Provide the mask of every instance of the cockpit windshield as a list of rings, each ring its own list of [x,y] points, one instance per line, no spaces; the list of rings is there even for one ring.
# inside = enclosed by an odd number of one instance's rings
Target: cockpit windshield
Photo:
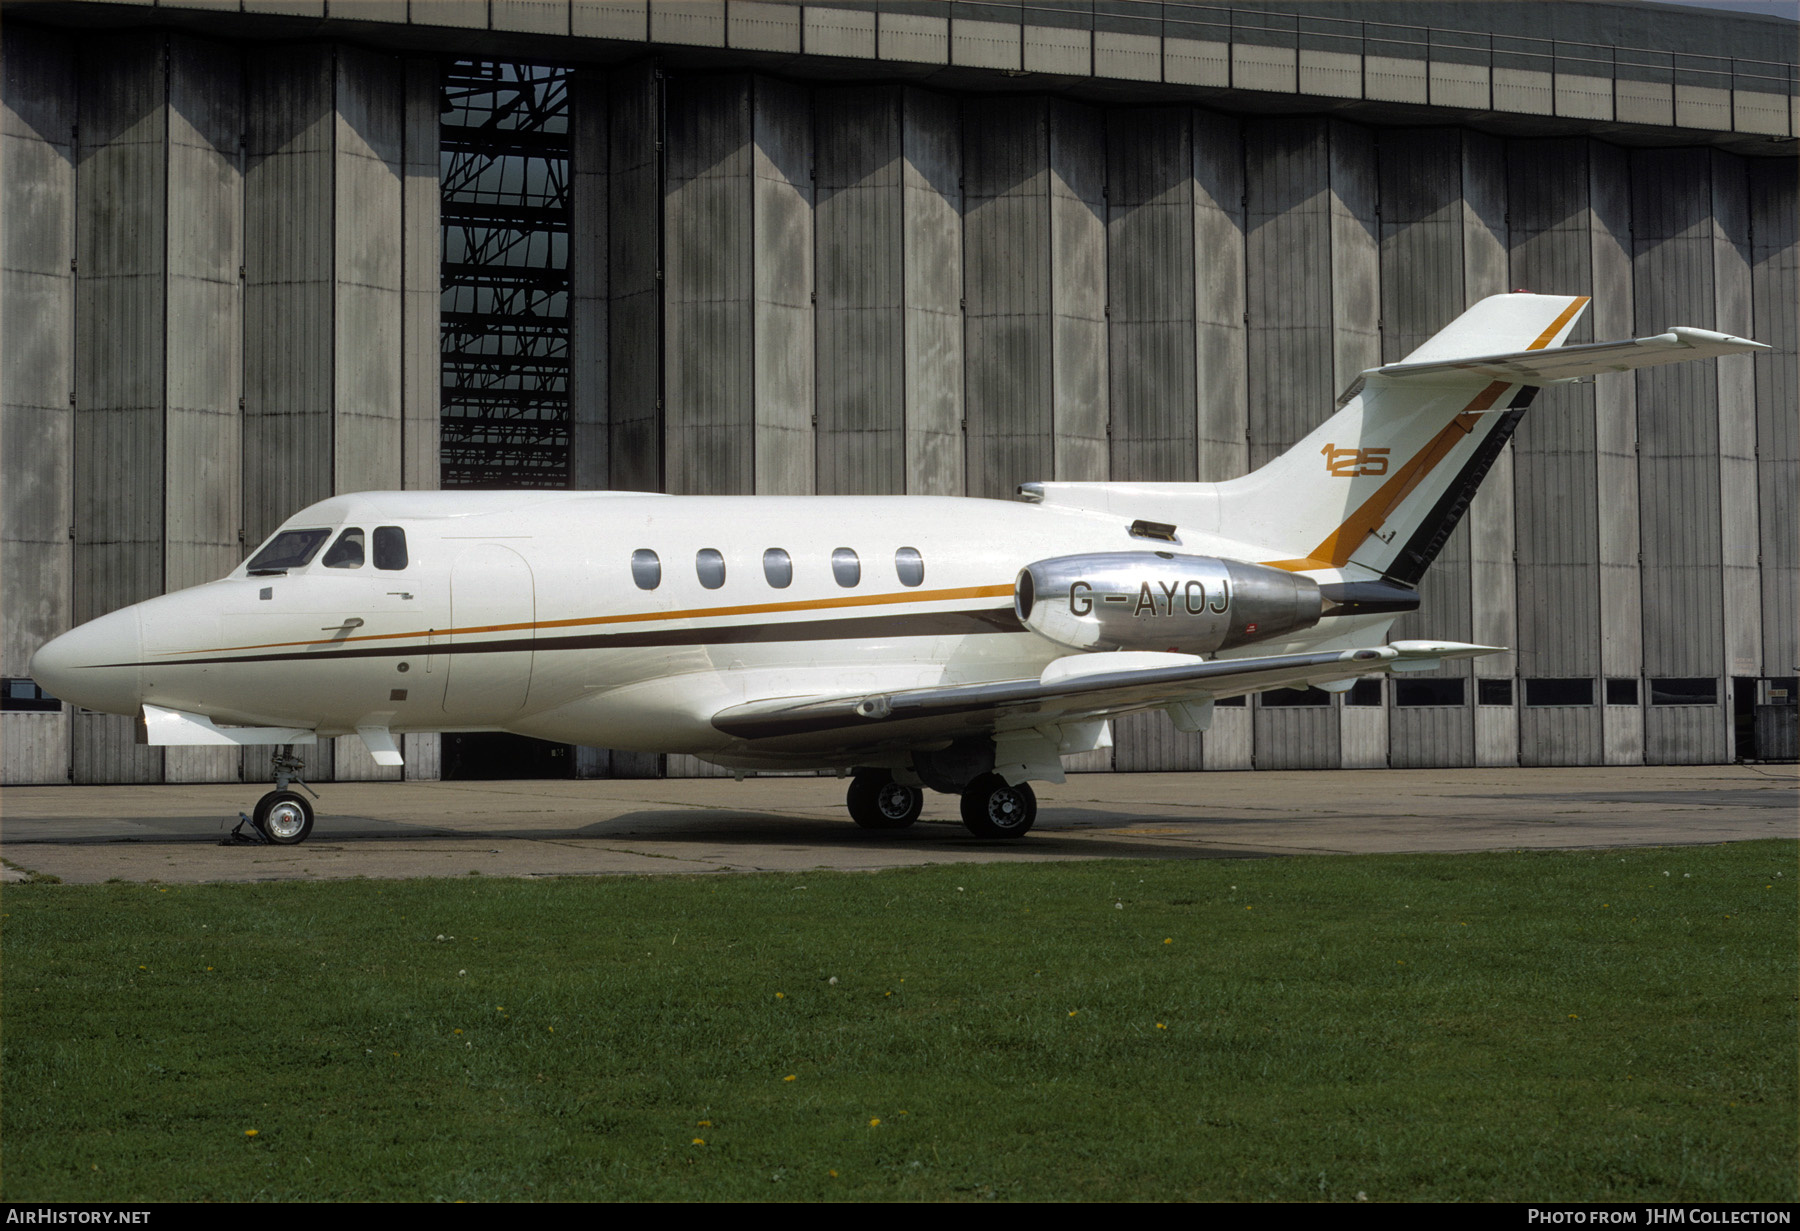
[[[275,574],[302,567],[308,564],[332,532],[329,528],[283,530],[251,558],[245,568],[251,576]]]

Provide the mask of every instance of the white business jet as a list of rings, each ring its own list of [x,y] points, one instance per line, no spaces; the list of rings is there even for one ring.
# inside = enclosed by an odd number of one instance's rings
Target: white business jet
[[[924,788],[960,795],[963,823],[977,836],[1019,838],[1036,819],[1032,780],[1062,781],[1061,756],[1108,746],[1110,717],[1160,708],[1184,731],[1206,730],[1217,700],[1278,688],[1348,689],[1358,677],[1432,669],[1500,647],[1386,638],[1395,615],[1418,607],[1415,587],[1539,386],[1650,365],[1769,349],[1741,338],[1687,327],[1632,341],[1562,346],[1587,298],[1514,294],[1486,298],[1401,362],[1361,373],[1323,425],[1259,471],[1222,483],[1024,483],[1021,502],[925,497],[686,497],[614,492],[372,492],[332,497],[300,511],[227,578],[118,610],[50,641],[30,666],[45,691],[92,710],[137,716],[148,744],[273,744],[276,789],[260,799],[252,820],[268,842],[303,842],[315,822],[290,746],[355,732],[380,764],[399,765],[401,732],[503,730],[554,741],[641,751],[689,753],[734,770],[850,770],[849,814],[866,829],[901,829],[919,817]]]

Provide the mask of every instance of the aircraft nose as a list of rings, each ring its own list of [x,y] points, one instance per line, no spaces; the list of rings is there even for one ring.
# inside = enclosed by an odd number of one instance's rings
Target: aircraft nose
[[[49,694],[74,705],[103,712],[136,715],[142,699],[138,663],[142,654],[139,618],[136,607],[128,607],[82,625],[46,643],[33,656],[29,669],[31,677]]]

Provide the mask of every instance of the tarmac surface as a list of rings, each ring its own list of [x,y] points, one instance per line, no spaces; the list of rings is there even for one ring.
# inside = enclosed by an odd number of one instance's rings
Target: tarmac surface
[[[264,784],[6,788],[0,795],[0,851],[7,881],[45,874],[75,884],[110,880],[184,882],[482,875],[544,876],[879,869],[930,864],[1111,858],[1236,858],[1309,853],[1440,852],[1673,845],[1800,837],[1800,775],[1794,765],[1224,772],[1175,774],[1078,774],[1061,785],[1037,784],[1041,810],[1034,830],[1021,840],[976,840],[961,827],[953,797],[928,794],[922,821],[897,833],[860,831],[843,810],[845,782],[832,778],[705,779],[326,784],[313,837],[299,846],[219,845],[234,823],[268,787]]]

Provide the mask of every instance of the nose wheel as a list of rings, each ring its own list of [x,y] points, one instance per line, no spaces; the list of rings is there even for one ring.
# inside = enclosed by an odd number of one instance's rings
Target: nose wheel
[[[292,745],[281,745],[271,756],[271,768],[277,788],[264,795],[257,803],[251,815],[239,814],[239,822],[222,844],[227,845],[262,842],[278,845],[293,845],[303,842],[311,833],[316,815],[312,804],[300,793],[288,789],[290,783],[297,784],[318,799],[317,793],[301,778],[302,760],[292,754]],[[245,834],[244,825],[250,825],[255,833]]]
[[[268,842],[278,845],[293,845],[302,842],[309,836],[314,824],[315,814],[313,806],[297,792],[278,790],[267,793],[258,801],[252,816],[252,823]]]

